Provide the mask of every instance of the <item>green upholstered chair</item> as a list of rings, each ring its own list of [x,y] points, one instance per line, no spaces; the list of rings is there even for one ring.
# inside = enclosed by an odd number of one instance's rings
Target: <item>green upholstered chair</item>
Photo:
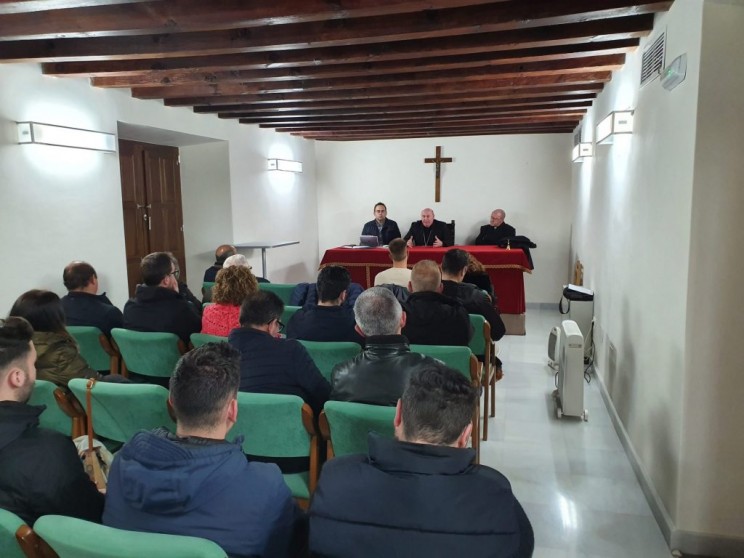
[[[383,436],[389,438],[394,438],[394,420],[396,407],[370,405],[358,403],[337,401],[327,401],[320,416],[319,423],[321,434],[327,445],[327,458],[351,454],[368,454],[367,438],[370,431],[374,431]]]
[[[447,346],[425,345],[412,344],[410,347],[411,351],[427,355],[440,360],[448,366],[461,372],[464,376],[470,380],[473,385],[480,388],[481,384],[480,368],[480,364],[478,360],[468,347],[460,346]],[[480,453],[480,402],[478,401],[474,409],[472,438],[471,439],[472,447],[477,451],[476,463],[479,463]]]
[[[203,294],[202,303],[210,303],[212,299],[212,290],[214,286],[215,282],[203,282],[202,287],[202,296]]]
[[[245,436],[242,447],[244,454],[269,458],[309,458],[309,469],[305,472],[284,475],[284,479],[293,496],[307,504],[316,484],[319,470],[318,441],[312,409],[299,397],[292,395],[253,393],[239,392],[238,397],[238,414],[237,421],[228,434],[227,438],[231,439],[239,435]]]
[[[313,360],[323,376],[330,382],[331,380],[331,372],[336,364],[349,360],[357,355],[361,352],[361,348],[359,344],[352,342],[323,342],[300,340],[300,342],[308,351]]]
[[[53,549],[60,558],[136,558],[157,556],[159,558],[225,558],[226,554],[217,544],[209,540],[193,537],[128,531],[105,526],[75,518],[56,515],[47,515],[38,519],[34,526],[34,530],[41,539]]]
[[[73,438],[84,434],[85,428],[85,414],[83,409],[75,398],[51,382],[37,379],[29,401],[29,405],[45,405],[46,408],[39,417],[40,426],[57,431]]]
[[[4,558],[27,558],[16,537],[18,530],[23,527],[28,527],[21,518],[9,511],[0,508],[0,555]]]
[[[109,371],[113,374],[119,374],[119,368],[120,356],[111,343],[108,337],[104,334],[97,327],[89,326],[66,326],[67,330],[77,342],[80,353],[92,369],[100,371]]]
[[[284,310],[281,317],[281,320],[284,324],[288,324],[290,319],[294,314],[296,312],[302,307],[300,306],[294,306],[285,304]]]
[[[96,435],[116,442],[125,443],[139,430],[149,430],[163,425],[171,430],[175,429],[175,424],[169,414],[167,405],[168,397],[168,390],[161,386],[148,384],[131,384],[107,382],[96,382],[93,387],[91,400],[93,428]],[[68,383],[69,388],[85,409],[87,379],[75,378]]]
[[[193,333],[190,337],[190,343],[193,348],[197,348],[205,344],[212,342],[227,342],[227,337],[206,334],[200,333]]]
[[[178,360],[187,351],[184,344],[174,333],[156,332],[142,332],[118,328],[113,328],[111,334],[122,357],[122,370],[125,375],[130,371],[141,375],[165,378],[170,377]]]
[[[476,314],[470,314],[470,322],[474,329],[474,333],[469,345],[470,349],[477,357],[481,365],[481,384],[483,388],[484,400],[483,423],[483,440],[486,441],[488,434],[488,426],[489,406],[491,418],[495,416],[495,397],[496,371],[493,362],[493,353],[495,346],[491,338],[491,328],[490,324],[482,315]]]
[[[266,283],[259,283],[259,289],[275,293],[283,301],[285,305],[289,305],[292,294],[297,284]]]

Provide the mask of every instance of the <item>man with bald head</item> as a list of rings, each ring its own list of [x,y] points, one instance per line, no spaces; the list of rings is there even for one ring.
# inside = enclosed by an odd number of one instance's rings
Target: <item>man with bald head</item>
[[[96,271],[89,263],[81,261],[73,261],[64,268],[63,275],[63,282],[68,291],[67,295],[61,298],[67,325],[78,326],[95,326],[108,337],[112,328],[122,328],[123,318],[121,310],[112,304],[105,293],[98,294],[99,285]]]
[[[215,282],[217,272],[222,269],[224,263],[227,258],[236,254],[237,254],[237,250],[234,246],[225,244],[218,247],[215,252],[215,263],[205,271],[203,281],[206,282]]]
[[[402,333],[414,344],[437,345],[458,345],[467,346],[473,334],[468,313],[463,304],[452,298],[443,295],[440,269],[433,260],[422,260],[413,266],[409,288],[411,294],[403,307],[408,317]]]
[[[497,209],[492,212],[489,224],[481,227],[480,232],[475,241],[475,245],[495,245],[499,244],[501,240],[516,236],[515,228],[509,225],[504,222],[506,212],[502,209]]]
[[[430,246],[439,247],[451,245],[449,237],[446,223],[435,219],[434,211],[430,208],[426,208],[421,211],[421,220],[413,222],[409,230],[404,239],[409,247],[417,246]]]

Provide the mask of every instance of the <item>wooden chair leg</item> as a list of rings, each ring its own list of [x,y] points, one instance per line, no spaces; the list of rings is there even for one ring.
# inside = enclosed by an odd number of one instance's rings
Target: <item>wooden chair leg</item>
[[[483,419],[483,441],[487,441],[488,435],[489,402],[490,396],[489,390],[490,378],[490,366],[485,361],[482,368],[483,372],[482,379],[482,387],[484,396]]]
[[[491,399],[490,417],[495,417],[495,399],[496,393],[495,395],[496,384],[497,380],[494,371],[494,374],[490,383]]]

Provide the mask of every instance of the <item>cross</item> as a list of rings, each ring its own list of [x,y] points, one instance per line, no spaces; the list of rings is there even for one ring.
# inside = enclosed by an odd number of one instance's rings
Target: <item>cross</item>
[[[441,163],[449,163],[454,160],[450,157],[445,158],[441,157],[441,146],[436,146],[436,156],[433,158],[425,158],[425,163],[436,163],[435,172],[435,202],[440,202],[440,187],[441,167]]]

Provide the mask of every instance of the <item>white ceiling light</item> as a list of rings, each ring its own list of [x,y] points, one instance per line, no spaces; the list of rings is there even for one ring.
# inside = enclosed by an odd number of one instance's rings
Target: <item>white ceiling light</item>
[[[303,166],[302,162],[282,159],[268,159],[268,170],[274,170],[298,173],[303,173]]]
[[[17,122],[18,132],[18,144],[39,144],[100,151],[112,153],[116,153],[116,138],[115,134],[40,123],[28,121],[28,122]]]
[[[613,111],[597,125],[595,137],[598,144],[608,144],[613,142],[615,136],[623,134],[631,134],[633,129],[633,111]]]

